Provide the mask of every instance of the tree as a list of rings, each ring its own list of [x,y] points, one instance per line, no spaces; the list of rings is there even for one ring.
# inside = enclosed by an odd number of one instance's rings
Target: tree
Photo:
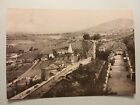
[[[35,60],[39,59],[40,61],[41,59],[43,55],[44,54],[39,53],[41,54],[37,54],[37,58],[36,56]]]
[[[99,40],[101,38],[100,34],[96,34],[92,36],[91,39],[92,40]]]
[[[33,47],[30,47],[29,51],[33,51]]]
[[[56,58],[58,55],[58,54],[56,50],[54,49],[52,49],[53,54]]]
[[[97,54],[96,52],[98,58],[103,60],[107,60],[110,53],[110,51],[109,50],[103,51],[101,51],[97,50]]]
[[[91,44],[90,39],[90,35],[88,33],[84,33],[83,38],[84,40],[82,41],[83,53],[82,57],[83,55],[83,57],[87,58],[87,55]]]
[[[83,37],[85,41],[86,40],[90,40],[90,35],[88,33],[84,33]]]
[[[20,54],[24,53],[24,50],[18,50],[18,54]]]

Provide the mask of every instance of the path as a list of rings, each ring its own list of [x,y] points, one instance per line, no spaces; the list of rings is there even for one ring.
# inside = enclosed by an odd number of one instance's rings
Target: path
[[[112,78],[109,79],[108,83],[108,87],[110,87],[112,92],[118,93],[116,94],[119,95],[124,95],[122,96],[129,95],[133,95],[135,92],[135,86],[134,82],[131,81],[130,78],[127,78],[128,73],[129,74],[127,70],[126,72],[125,63],[123,59],[123,56],[121,55],[116,55],[115,58],[115,62],[113,66],[112,67],[112,71],[110,73],[112,74]]]

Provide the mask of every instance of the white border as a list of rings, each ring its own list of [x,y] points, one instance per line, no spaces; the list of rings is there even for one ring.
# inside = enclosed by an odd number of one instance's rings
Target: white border
[[[102,96],[84,97],[58,98],[51,98],[27,100],[18,101],[12,102],[8,102],[6,98],[6,74],[5,58],[6,54],[5,48],[6,42],[5,31],[6,23],[6,19],[5,15],[6,11],[6,7],[19,7],[24,8],[22,7],[31,8],[35,8],[33,7],[42,8],[49,7],[49,3],[45,4],[45,0],[7,0],[7,5],[5,5],[5,0],[0,0],[0,105],[40,105],[38,104],[43,105],[140,105],[140,75],[139,67],[140,68],[139,62],[140,60],[140,37],[140,11],[139,13],[140,7],[140,0],[132,0],[130,1],[134,1],[134,7],[135,25],[135,30],[136,54],[136,73],[137,71],[136,77],[137,81],[136,82],[136,94],[133,98],[131,97],[119,97],[113,96],[115,97],[109,96],[111,97],[106,96]],[[52,7],[57,7],[57,6],[56,2],[50,2],[50,5],[52,5]],[[73,6],[74,9],[78,9],[76,4],[72,5],[73,4],[69,2],[69,5]],[[79,0],[76,0],[78,1],[74,3],[78,3],[82,5],[84,5],[81,3],[85,3],[84,0],[80,0],[82,1],[80,3]],[[59,6],[58,9],[67,8],[64,6]],[[65,0],[59,0],[61,1],[60,4],[63,4],[67,2],[61,2]],[[127,7],[128,6],[124,7],[121,4],[122,9]],[[90,3],[87,2],[87,6],[89,5],[90,7]],[[104,0],[99,0],[102,1],[106,1]],[[109,9],[107,6],[106,9]],[[123,0],[121,1],[125,1],[127,0]],[[86,0],[88,1],[90,0]]]

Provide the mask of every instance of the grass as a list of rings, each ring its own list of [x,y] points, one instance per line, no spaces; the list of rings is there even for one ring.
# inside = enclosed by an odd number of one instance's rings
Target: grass
[[[11,82],[25,72],[30,68],[32,64],[30,63],[26,63],[28,64],[25,64],[19,67],[15,67],[18,69],[13,68],[9,66],[7,66],[6,79],[7,77],[7,83]]]
[[[62,97],[79,96],[86,96],[91,95],[91,91],[93,90],[93,80],[95,77],[94,78],[94,73],[97,72],[97,74],[99,70],[102,65],[103,61],[98,59],[99,60],[94,61],[87,65],[83,67],[76,70],[70,74],[69,74],[65,77],[68,79],[64,79],[57,83],[48,93],[44,94],[43,98],[48,97]],[[75,84],[77,85],[74,85]]]

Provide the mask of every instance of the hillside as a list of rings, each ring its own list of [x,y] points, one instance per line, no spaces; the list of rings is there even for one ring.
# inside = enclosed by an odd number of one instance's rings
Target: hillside
[[[118,20],[114,20],[101,24],[97,25],[97,26],[86,29],[81,32],[94,33],[112,33],[110,32],[115,33],[119,33],[117,32],[121,33],[119,32],[123,33],[121,32],[126,32],[133,28],[133,21],[128,19],[116,19]]]
[[[100,33],[105,34],[113,34],[111,35],[117,34],[122,35],[126,34],[130,34],[131,29],[132,31],[133,25],[133,20],[127,19],[118,19],[114,20],[104,23],[98,25],[90,28],[85,29],[80,31],[74,32],[65,33],[49,34],[35,34],[19,33],[14,34],[10,33],[7,33],[8,38],[9,37],[12,36],[16,37],[15,36],[17,37],[22,36],[27,37],[28,35],[28,39],[30,35],[30,37],[35,36],[33,37],[45,36],[49,38],[53,38],[58,36],[62,38],[66,38],[73,37],[81,38],[85,32],[91,34],[98,33],[102,34]]]

